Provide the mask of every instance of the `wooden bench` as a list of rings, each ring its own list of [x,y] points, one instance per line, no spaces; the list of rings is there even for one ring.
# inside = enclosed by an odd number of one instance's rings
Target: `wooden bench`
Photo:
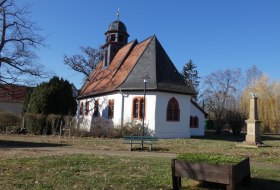
[[[125,136],[124,139],[123,143],[126,144],[130,144],[129,149],[130,152],[132,149],[132,145],[135,144],[139,144],[143,145],[142,146],[141,145],[142,149],[144,144],[148,144],[149,145],[149,149],[151,152],[152,148],[152,145],[157,143],[158,139],[157,137],[147,136]]]

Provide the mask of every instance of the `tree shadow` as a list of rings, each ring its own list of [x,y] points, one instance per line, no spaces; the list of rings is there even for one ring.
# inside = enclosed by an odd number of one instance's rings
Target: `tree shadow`
[[[278,140],[279,142],[280,138],[280,135],[278,134],[264,134],[266,135],[261,135],[261,139],[264,141],[269,140],[267,141]]]
[[[234,135],[230,133],[220,134],[216,134],[215,131],[205,131],[205,136],[195,136],[191,138],[195,139],[199,139],[216,140],[228,141],[235,142],[241,142],[245,141],[246,137],[246,133],[242,133],[238,135]],[[263,141],[280,140],[280,135],[276,134],[264,134],[262,135],[261,136],[261,140]]]
[[[210,132],[206,131],[205,134],[205,136],[197,136],[197,137],[195,136],[191,138],[195,139],[199,139],[216,140],[228,141],[237,142],[243,142],[245,139],[246,134],[243,133],[239,135],[227,134],[229,133],[225,134],[217,134],[214,132]]]
[[[239,190],[266,190],[270,189],[273,190],[280,189],[280,181],[271,180],[256,178],[251,178],[251,182],[250,185],[238,185],[237,188]],[[222,184],[202,181],[196,186],[202,189],[216,190],[219,189],[226,189],[226,186]]]
[[[4,140],[0,140],[0,148],[30,148],[47,147],[54,147],[67,146],[66,144],[62,144],[48,143],[29,142],[23,141],[14,141]]]

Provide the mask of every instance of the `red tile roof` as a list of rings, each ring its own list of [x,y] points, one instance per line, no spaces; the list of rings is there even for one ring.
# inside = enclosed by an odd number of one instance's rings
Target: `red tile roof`
[[[108,67],[104,68],[102,60],[100,61],[96,68],[82,88],[78,99],[99,95],[116,91],[120,89],[123,90],[143,90],[143,76],[149,76],[149,81],[147,85],[147,90],[152,90],[186,94],[190,95],[194,94],[193,90],[190,86],[186,84],[178,71],[155,36],[149,38],[138,44],[136,40],[126,45],[119,50]]]
[[[25,97],[28,91],[28,87],[24,86],[13,85],[1,84],[0,85],[0,102],[20,102],[20,103],[24,102]]]
[[[123,83],[126,78],[133,68],[139,58],[142,54],[145,49],[148,45],[152,38],[148,38],[148,39],[138,44],[136,40],[128,44],[119,50],[118,52],[110,64],[105,70],[103,67],[103,63],[104,62],[100,61],[95,70],[91,75],[86,83],[85,83],[80,92],[80,98],[83,97],[100,94],[110,92],[117,90],[117,87]]]

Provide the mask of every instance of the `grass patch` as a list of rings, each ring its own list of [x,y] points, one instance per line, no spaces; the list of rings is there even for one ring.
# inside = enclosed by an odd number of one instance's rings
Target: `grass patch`
[[[177,157],[178,160],[182,160],[193,163],[205,163],[210,164],[229,165],[233,165],[238,163],[242,161],[244,158],[240,156],[229,156],[217,154],[213,154],[191,153],[180,153]]]
[[[16,151],[18,147],[6,146],[2,146],[9,141],[26,142],[35,143],[34,147],[42,144],[62,144],[61,148],[74,148],[91,151],[94,149],[101,150],[124,151],[128,152],[128,146],[123,144],[123,139],[73,138],[69,139],[65,138],[37,136],[18,136],[0,135],[0,144],[3,155],[0,155],[0,189],[82,189],[172,189],[170,158],[156,157],[136,157],[114,156],[88,155],[80,154],[70,155],[52,156],[46,152],[49,156],[45,156],[43,152],[38,152],[38,156],[31,158],[20,158],[16,156],[10,159],[12,157],[5,157],[5,152]],[[159,153],[163,152],[179,154],[183,154],[187,153],[203,155],[222,155],[246,157],[250,157],[251,172],[252,180],[252,189],[278,189],[280,185],[280,135],[265,135],[262,139],[264,143],[270,146],[265,148],[248,148],[235,146],[243,141],[245,137],[238,137],[208,136],[190,139],[168,139],[160,140],[153,151]],[[182,179],[184,189],[210,189],[207,187],[202,187],[195,181]],[[29,152],[37,154],[37,149],[26,151],[25,156],[21,156],[25,150],[18,155],[21,157],[29,156]]]
[[[166,158],[138,158],[103,156],[85,155],[77,154],[79,155],[60,156],[52,157],[30,158],[15,159],[3,160],[0,164],[0,189],[82,189],[161,189],[170,189],[172,183],[171,181],[170,160]]]

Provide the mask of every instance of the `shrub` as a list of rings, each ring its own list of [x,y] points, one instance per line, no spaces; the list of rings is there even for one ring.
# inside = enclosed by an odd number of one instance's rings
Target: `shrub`
[[[76,130],[77,124],[76,117],[72,116],[68,115],[70,116],[65,116],[63,117],[65,124],[64,131],[64,135],[68,135],[69,137],[75,134],[77,130],[77,128]],[[67,134],[66,132],[67,130]]]
[[[91,127],[89,132],[88,132],[84,130],[77,131],[75,132],[77,136],[86,137],[110,138],[121,138],[125,136],[141,136],[142,134],[142,125],[140,122],[136,121],[127,122],[124,126],[120,127],[122,126],[116,127],[114,128],[112,123],[111,120],[109,120],[105,118],[99,117],[97,117],[92,119]],[[151,135],[152,133],[148,128],[146,125],[144,129],[145,135]]]
[[[138,121],[130,121],[132,122],[128,122],[120,129],[121,131],[121,135],[124,136],[142,136],[143,134],[143,132],[142,123],[141,123]],[[144,135],[146,136],[150,136],[152,135],[152,131],[149,129],[147,125],[145,125],[144,128]]]
[[[111,134],[111,131],[114,130],[113,126],[111,125],[110,120],[107,119],[102,117],[94,117],[92,120],[92,122],[90,130],[90,134],[94,137],[104,137],[102,138],[110,137],[109,134]]]
[[[63,117],[59,115],[52,114],[48,114],[50,115],[47,115],[46,120],[46,134],[51,134],[56,135],[56,133],[59,133],[61,123],[63,119]]]
[[[19,115],[9,112],[0,112],[0,128],[1,132],[5,131],[6,132],[18,132],[20,128],[21,118]]]
[[[28,132],[35,135],[39,135],[43,134],[44,127],[46,124],[46,116],[41,114],[26,113],[24,117],[25,119],[25,127],[26,127]]]
[[[239,135],[241,132],[242,127],[245,126],[245,122],[246,116],[243,114],[237,111],[233,111],[229,110],[226,112],[226,116],[227,122],[230,126],[232,130],[232,133],[235,135]]]

